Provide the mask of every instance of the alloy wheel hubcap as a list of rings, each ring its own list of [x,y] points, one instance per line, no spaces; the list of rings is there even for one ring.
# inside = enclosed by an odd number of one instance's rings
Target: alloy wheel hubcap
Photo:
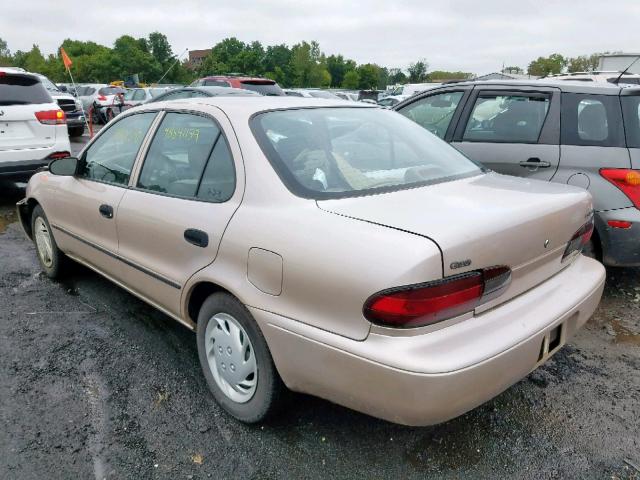
[[[53,263],[53,251],[50,233],[48,228],[42,217],[38,217],[35,222],[35,237],[37,250],[42,263],[49,269]]]
[[[205,334],[205,349],[210,370],[217,385],[226,396],[237,403],[245,403],[253,397],[257,386],[258,371],[253,347],[245,330],[234,317],[226,313],[218,313],[212,317],[208,323]]]

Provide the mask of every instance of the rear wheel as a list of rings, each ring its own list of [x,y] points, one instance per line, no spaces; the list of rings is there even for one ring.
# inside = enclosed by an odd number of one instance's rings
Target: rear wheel
[[[198,315],[197,336],[199,358],[208,385],[216,400],[229,414],[246,423],[253,423],[261,421],[276,410],[280,401],[283,386],[274,364],[265,340],[254,319],[244,305],[231,295],[224,293],[214,293],[206,299]]]
[[[68,129],[69,136],[72,137],[79,137],[83,135],[85,127],[83,126],[79,126],[81,127],[72,127]]]
[[[50,225],[42,208],[39,205],[34,208],[32,215],[32,233],[39,261],[43,270],[47,276],[53,279],[60,277],[67,258],[59,249],[52,234]]]

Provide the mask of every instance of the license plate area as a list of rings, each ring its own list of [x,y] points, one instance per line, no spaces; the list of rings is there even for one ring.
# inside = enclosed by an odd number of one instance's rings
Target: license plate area
[[[544,362],[559,350],[565,343],[565,324],[560,324],[547,332],[544,336],[541,343],[540,350],[537,362],[539,364]]]

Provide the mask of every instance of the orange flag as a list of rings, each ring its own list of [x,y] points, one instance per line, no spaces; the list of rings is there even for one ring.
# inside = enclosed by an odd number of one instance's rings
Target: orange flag
[[[60,50],[61,56],[66,69],[68,69],[72,66],[72,62],[71,60],[64,49],[64,48],[61,47]]]

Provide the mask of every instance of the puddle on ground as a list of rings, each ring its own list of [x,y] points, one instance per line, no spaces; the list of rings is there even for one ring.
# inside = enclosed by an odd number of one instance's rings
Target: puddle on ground
[[[634,332],[622,325],[618,320],[612,319],[610,322],[614,332],[615,333],[614,342],[618,344],[621,343],[628,343],[640,346],[640,334]]]
[[[17,221],[16,211],[10,210],[6,212],[0,213],[0,234],[4,233],[9,225]]]

